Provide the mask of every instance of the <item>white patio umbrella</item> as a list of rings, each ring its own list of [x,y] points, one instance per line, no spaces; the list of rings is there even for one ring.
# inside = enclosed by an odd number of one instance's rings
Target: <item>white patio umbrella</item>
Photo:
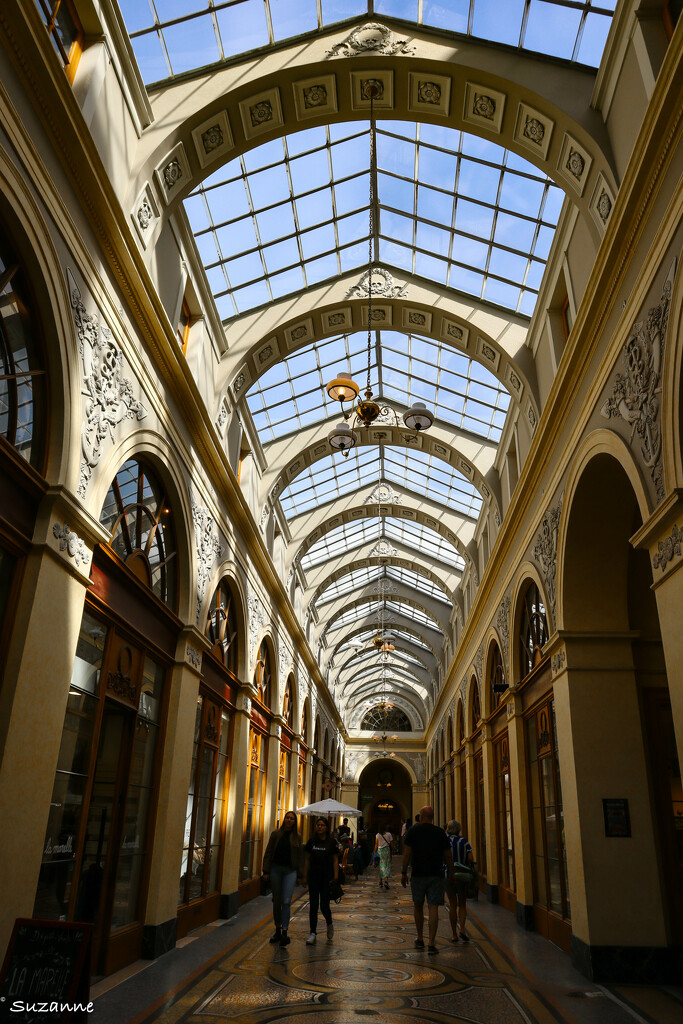
[[[322,816],[341,815],[348,817],[361,817],[361,811],[331,798],[328,798],[323,800],[310,804],[302,808],[297,809],[296,813],[306,815],[318,815]]]

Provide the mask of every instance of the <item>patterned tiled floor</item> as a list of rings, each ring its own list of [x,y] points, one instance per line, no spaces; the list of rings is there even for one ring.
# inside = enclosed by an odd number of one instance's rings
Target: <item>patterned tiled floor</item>
[[[379,890],[373,873],[347,885],[341,905],[333,905],[335,939],[328,943],[321,918],[317,945],[305,946],[308,929],[308,901],[297,902],[290,928],[292,944],[283,950],[268,944],[272,928],[264,926],[224,956],[173,1004],[152,1018],[159,1024],[208,1024],[212,1021],[228,1021],[243,1024],[357,1024],[363,1019],[378,1024],[457,1024],[461,1022],[495,1024],[544,1024],[562,1019],[474,921],[469,929],[472,942],[451,944],[449,923],[442,909],[436,956],[414,949],[415,933],[409,891],[394,883],[389,891]]]

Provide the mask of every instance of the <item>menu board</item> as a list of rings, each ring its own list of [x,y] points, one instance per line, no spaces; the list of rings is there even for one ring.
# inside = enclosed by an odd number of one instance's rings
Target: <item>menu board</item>
[[[92,927],[89,923],[16,919],[0,977],[0,1022],[18,1024],[69,1023],[88,1020],[90,951]]]

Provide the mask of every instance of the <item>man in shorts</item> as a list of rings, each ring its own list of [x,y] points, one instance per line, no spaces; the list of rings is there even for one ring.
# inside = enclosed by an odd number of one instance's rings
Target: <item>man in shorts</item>
[[[428,907],[428,954],[438,953],[435,941],[438,925],[438,907],[444,904],[444,894],[445,882],[443,864],[447,863],[449,880],[453,880],[454,866],[451,845],[444,831],[433,824],[434,811],[430,806],[424,806],[420,812],[420,821],[408,830],[405,837],[401,881],[402,886],[406,888],[408,863],[412,863],[411,888],[417,937],[415,941],[415,948],[424,949],[423,931],[424,925],[423,903],[426,897]]]

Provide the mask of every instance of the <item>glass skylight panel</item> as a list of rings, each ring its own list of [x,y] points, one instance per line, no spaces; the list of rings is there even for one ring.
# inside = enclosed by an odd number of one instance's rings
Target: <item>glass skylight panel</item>
[[[532,311],[564,193],[525,161],[489,142],[470,143],[470,136],[449,128],[382,120],[377,126],[379,227],[379,259],[383,263],[526,313]],[[208,177],[184,203],[220,315],[225,319],[351,269],[364,269],[367,259],[369,139],[367,122],[304,131],[305,140],[296,147],[297,134],[255,148]]]
[[[377,611],[377,601],[367,601],[346,610],[341,616],[335,618],[330,625],[328,632],[336,630],[343,627],[368,615],[374,615]]]
[[[491,373],[477,363],[477,367],[484,370],[484,374],[478,373],[478,382],[473,381],[473,361],[465,355],[441,343],[412,335],[408,336],[386,330],[382,334],[382,375],[383,397],[409,408],[415,399],[421,400],[432,407],[436,417],[453,425],[495,440],[499,440],[510,400],[509,393]]]
[[[384,522],[384,532],[387,539],[396,541],[439,562],[447,563],[460,571],[464,570],[464,561],[455,548],[439,534],[430,528],[419,523],[387,517]]]
[[[413,491],[422,492],[428,498],[473,518],[477,518],[481,509],[482,499],[477,489],[459,473],[443,460],[419,450],[401,449],[385,446],[383,451],[384,467],[384,475],[387,481],[398,484]]]
[[[425,626],[442,634],[441,628],[435,620],[430,616],[408,604],[399,600],[390,600],[386,602],[387,614],[395,613],[403,615]]]
[[[404,640],[425,650],[431,651],[430,647],[421,637],[414,633],[403,629],[393,629],[393,637]]]
[[[383,571],[381,566],[372,566],[353,570],[343,576],[324,590],[319,597],[316,603],[318,607],[346,594],[355,592],[369,584],[378,580],[382,575]]]
[[[335,456],[330,451],[330,456],[319,460],[296,476],[280,497],[281,506],[287,519],[310,510],[366,485],[369,479],[377,479],[379,451],[376,447],[358,448],[351,449],[346,459]]]
[[[387,578],[398,582],[429,597],[451,604],[449,599],[443,590],[426,577],[412,570],[409,570],[402,567],[389,565],[386,569]]]
[[[301,560],[302,569],[306,572],[309,568],[337,557],[364,544],[378,539],[377,521],[369,518],[364,520],[347,523],[330,531],[314,544]]]
[[[384,16],[454,32],[597,67],[602,54],[616,0],[504,0],[387,0],[274,0],[118,0],[143,78],[147,84],[222,61],[264,46],[303,35],[348,19]]]

